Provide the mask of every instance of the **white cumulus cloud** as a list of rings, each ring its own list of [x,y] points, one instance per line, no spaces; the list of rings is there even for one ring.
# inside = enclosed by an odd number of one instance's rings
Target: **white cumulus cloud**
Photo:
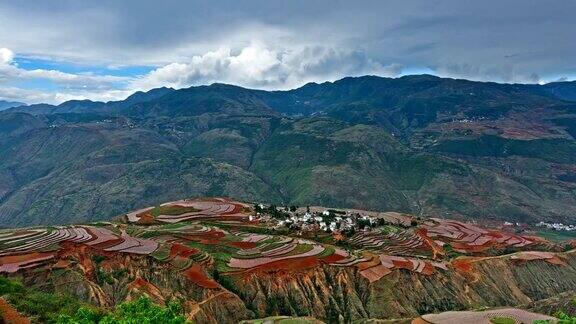
[[[0,48],[0,64],[8,64],[12,62],[14,55],[14,54],[10,49],[6,48]]]
[[[235,52],[225,47],[200,55],[192,56],[188,62],[172,63],[156,69],[144,76],[139,78],[131,84],[134,89],[145,90],[161,86],[167,86],[178,88],[217,82],[234,84],[249,87],[265,89],[286,89],[300,86],[308,82],[333,80],[343,77],[370,74],[385,76],[396,76],[402,71],[399,65],[384,66],[366,57],[362,51],[346,50],[331,47],[311,46],[293,49],[272,49],[258,43],[254,43]]]

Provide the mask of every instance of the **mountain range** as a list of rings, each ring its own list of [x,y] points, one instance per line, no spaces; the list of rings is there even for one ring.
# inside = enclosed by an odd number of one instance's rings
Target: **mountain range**
[[[59,105],[40,104],[8,108],[0,113],[0,225],[7,227],[26,225],[72,223],[107,219],[138,208],[190,196],[228,196],[247,201],[263,201],[289,205],[321,205],[404,212],[422,216],[504,220],[529,223],[546,220],[573,223],[576,210],[576,82],[558,82],[545,85],[503,84],[441,78],[428,75],[415,75],[398,78],[355,77],[319,84],[314,82],[290,91],[263,91],[222,84],[181,89],[161,88],[136,93],[124,100],[104,103],[85,100],[68,101]]]
[[[20,102],[12,102],[10,101],[0,100],[0,111],[15,107],[21,106],[25,106],[27,104]]]

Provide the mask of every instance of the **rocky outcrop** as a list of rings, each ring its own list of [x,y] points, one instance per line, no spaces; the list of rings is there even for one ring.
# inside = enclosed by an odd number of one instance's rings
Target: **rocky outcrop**
[[[524,262],[516,262],[504,257],[500,257],[481,259],[472,263],[471,271],[450,270],[436,273],[430,276],[423,276],[405,271],[398,271],[381,279],[370,286],[370,296],[366,304],[370,317],[381,318],[396,318],[441,311],[470,309],[485,306],[493,307],[498,306],[518,306],[527,304],[533,301],[551,297],[563,292],[572,290],[576,285],[576,253],[565,254],[567,263],[563,265],[551,264],[543,260],[535,260]]]
[[[27,273],[23,278],[26,284],[45,290],[67,293],[97,305],[110,306],[143,293],[161,303],[173,298],[183,300],[189,318],[198,323],[229,323],[252,318],[261,318],[274,315],[305,316],[317,318],[330,322],[346,322],[368,318],[408,318],[432,312],[473,309],[478,307],[519,306],[533,305],[540,301],[573,291],[576,286],[576,251],[559,254],[560,264],[553,264],[544,260],[514,260],[508,256],[463,259],[458,266],[451,265],[447,270],[439,270],[430,275],[425,275],[403,269],[394,271],[371,284],[356,268],[319,265],[295,272],[250,272],[230,276],[220,275],[216,277],[220,287],[213,289],[204,288],[192,282],[182,274],[149,257],[115,253],[107,255],[105,261],[100,261],[90,249],[76,251],[68,249],[69,256],[72,261],[67,267]]]
[[[112,307],[121,302],[132,299],[143,294],[148,296],[160,304],[172,299],[183,301],[189,318],[199,323],[220,323],[235,322],[252,317],[252,313],[247,309],[244,302],[235,294],[220,286],[214,289],[206,289],[193,283],[182,273],[150,257],[127,254],[97,251],[84,246],[78,246],[70,245],[60,253],[66,253],[71,262],[62,268],[46,268],[42,270],[38,269],[32,273],[26,273],[21,279],[26,286],[31,286],[46,291],[68,294],[86,302],[105,307]]]
[[[518,262],[506,256],[471,260],[471,269],[459,270],[452,267],[444,271],[437,271],[432,275],[427,276],[405,270],[397,270],[377,281],[371,284],[354,269],[324,266],[307,270],[297,274],[253,274],[236,280],[236,292],[249,308],[259,317],[277,314],[296,316],[310,316],[331,321],[343,320],[347,321],[364,318],[405,318],[427,313],[451,310],[463,310],[481,307],[514,306],[523,306],[538,300],[549,298],[564,292],[571,291],[576,287],[576,252],[561,255],[566,264],[552,264],[543,260],[535,260]]]

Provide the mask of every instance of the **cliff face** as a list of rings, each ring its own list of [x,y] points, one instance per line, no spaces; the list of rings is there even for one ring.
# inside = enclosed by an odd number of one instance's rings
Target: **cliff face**
[[[563,292],[572,291],[576,288],[576,256],[574,252],[566,255],[566,265],[559,265],[551,264],[543,260],[535,260],[522,263],[517,263],[504,257],[481,260],[473,262],[471,271],[467,272],[451,270],[437,273],[431,276],[424,276],[404,271],[395,272],[370,286],[370,291],[366,306],[371,317],[384,318],[395,318],[440,311],[469,309],[481,306],[523,306],[533,301],[551,297]]]
[[[21,278],[25,285],[53,292],[68,294],[95,305],[109,307],[144,294],[161,304],[171,299],[177,299],[186,301],[184,305],[190,319],[200,323],[217,323],[236,322],[242,319],[250,318],[252,314],[245,306],[243,301],[234,294],[223,288],[207,289],[191,281],[182,273],[149,257],[126,254],[96,251],[86,246],[71,246],[64,250],[68,258],[75,261],[68,264],[62,264],[60,269],[46,269],[27,273]],[[106,260],[98,261],[99,256],[104,256]]]
[[[576,252],[561,255],[565,265],[551,264],[543,260],[517,262],[506,257],[501,257],[473,260],[467,270],[457,270],[453,268],[427,276],[404,270],[398,270],[371,284],[353,269],[333,267],[319,267],[296,274],[256,274],[237,280],[237,293],[250,309],[259,317],[277,313],[296,316],[309,316],[330,320],[350,320],[362,318],[404,318],[432,312],[469,309],[484,306],[523,306],[535,301],[552,297],[564,292],[576,291]]]
[[[296,272],[252,273],[232,276],[217,276],[218,288],[207,288],[193,282],[183,274],[172,270],[152,258],[114,253],[106,255],[106,260],[98,262],[89,249],[70,252],[78,262],[65,265],[60,269],[29,272],[23,278],[25,284],[52,291],[68,293],[97,305],[110,306],[143,293],[160,302],[173,298],[180,298],[186,301],[185,305],[189,318],[199,323],[225,323],[273,315],[310,316],[332,322],[368,318],[404,318],[432,312],[470,309],[482,306],[522,306],[575,290],[576,284],[576,251],[559,255],[564,264],[552,264],[543,260],[521,261],[513,260],[506,256],[490,258],[466,259],[465,266],[453,266],[428,276],[405,270],[396,270],[371,284],[352,267],[317,266]]]
[[[254,274],[246,278],[236,279],[238,294],[259,318],[267,315],[276,313],[297,316],[308,316],[331,320],[340,318],[347,319],[365,318],[370,316],[366,306],[368,300],[370,288],[368,281],[361,277],[353,268],[326,267],[313,268],[300,273],[294,273],[277,275],[273,274]]]

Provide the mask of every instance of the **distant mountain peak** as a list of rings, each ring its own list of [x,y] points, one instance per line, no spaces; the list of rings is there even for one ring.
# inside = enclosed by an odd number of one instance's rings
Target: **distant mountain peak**
[[[28,105],[27,104],[22,102],[8,101],[4,100],[0,100],[0,111],[15,107],[24,106]]]
[[[155,99],[172,92],[176,90],[168,87],[161,87],[159,88],[155,88],[145,92],[143,91],[137,91],[128,97],[123,101],[125,102],[133,104],[151,100]]]

